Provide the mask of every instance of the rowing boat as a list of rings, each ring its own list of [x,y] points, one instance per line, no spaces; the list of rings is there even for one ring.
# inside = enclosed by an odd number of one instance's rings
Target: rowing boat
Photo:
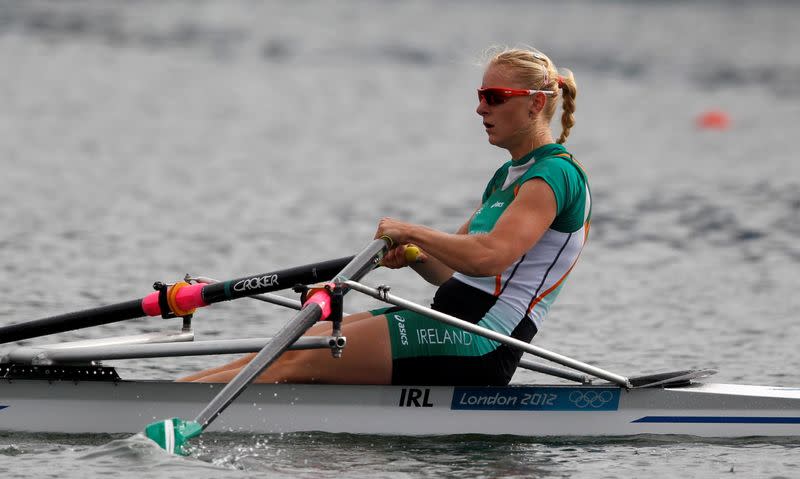
[[[316,431],[339,433],[405,435],[439,435],[462,434],[515,435],[531,437],[564,436],[621,436],[645,434],[675,434],[705,437],[800,436],[800,388],[790,388],[707,383],[691,383],[675,387],[626,389],[612,384],[573,385],[563,384],[539,385],[528,384],[503,387],[383,386],[364,385],[252,384],[208,430],[256,433],[278,433]],[[218,384],[180,383],[168,381],[135,381],[112,379],[103,380],[0,380],[0,431],[46,433],[119,433],[140,431],[144,424],[159,418],[198,413],[222,387]]]
[[[594,383],[591,378],[524,360],[521,366],[546,374],[570,379],[581,384],[522,384],[505,387],[398,386],[293,384],[253,384],[209,429],[252,433],[323,432],[404,435],[469,434],[540,436],[618,436],[648,434],[677,434],[707,437],[800,436],[800,388],[704,383],[711,370],[685,371],[629,379],[639,386],[624,387],[611,383]],[[139,431],[144,420],[199,411],[224,386],[219,384],[182,383],[160,380],[124,380],[114,368],[98,364],[102,360],[243,353],[260,350],[271,338],[194,341],[193,333],[185,330],[15,348],[5,355],[0,365],[0,430],[14,432],[83,433],[118,433]],[[335,337],[303,337],[291,349],[329,347]]]
[[[15,348],[0,356],[0,431],[48,433],[120,433],[140,431],[144,423],[153,421],[146,434],[168,450],[180,453],[182,442],[207,430],[255,433],[321,432],[399,435],[441,435],[462,434],[515,435],[528,437],[575,436],[688,435],[703,437],[800,436],[800,388],[712,383],[705,379],[716,371],[690,370],[635,377],[617,374],[468,323],[390,294],[387,286],[369,287],[356,280],[377,264],[386,247],[380,239],[359,255],[325,263],[288,270],[291,278],[329,277],[346,262],[347,266],[330,282],[310,289],[302,303],[267,297],[265,293],[293,285],[279,272],[222,282],[195,278],[178,286],[155,285],[159,292],[139,300],[29,322],[0,327],[0,344],[145,315],[183,318],[183,330]],[[524,384],[496,387],[406,385],[402,386],[293,384],[250,384],[255,377],[286,349],[329,348],[335,356],[345,350],[346,342],[338,326],[342,315],[341,296],[351,289],[394,305],[400,306],[559,364],[568,370],[524,359],[519,366],[578,383]],[[274,338],[195,341],[190,319],[195,307],[247,296],[301,310]],[[104,360],[238,353],[260,352],[229,385],[122,379],[114,368],[102,365]],[[326,316],[333,323],[331,336],[299,337],[311,323]],[[177,419],[189,413],[197,416],[195,422]]]

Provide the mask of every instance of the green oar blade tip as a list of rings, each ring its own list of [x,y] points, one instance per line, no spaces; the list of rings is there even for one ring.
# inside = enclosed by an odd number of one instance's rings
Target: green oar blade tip
[[[145,436],[157,443],[163,449],[171,454],[184,455],[188,454],[183,450],[183,446],[188,440],[201,434],[203,430],[202,426],[198,423],[194,421],[186,421],[179,418],[173,418],[153,423],[146,427],[144,432]]]

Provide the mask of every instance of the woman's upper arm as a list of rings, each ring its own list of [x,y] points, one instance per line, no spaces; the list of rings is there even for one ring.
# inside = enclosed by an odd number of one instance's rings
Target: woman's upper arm
[[[557,213],[557,205],[554,192],[547,182],[540,178],[534,178],[522,184],[518,194],[498,220],[491,232],[487,236],[493,250],[498,264],[494,265],[499,272],[504,270],[534,246],[553,223]]]

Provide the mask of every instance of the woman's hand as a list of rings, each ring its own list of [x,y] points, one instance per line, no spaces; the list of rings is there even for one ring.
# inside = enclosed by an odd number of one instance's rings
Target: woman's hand
[[[391,239],[392,243],[391,247],[394,248],[411,242],[411,233],[415,225],[399,221],[388,217],[384,217],[379,222],[377,230],[374,237],[378,239],[382,237],[387,237]]]
[[[382,266],[392,269],[398,269],[412,264],[423,263],[427,260],[427,256],[417,246],[409,244],[401,245],[390,250],[384,256],[381,263]]]
[[[391,239],[392,247],[384,256],[381,264],[386,267],[394,269],[401,268],[412,264],[425,262],[427,256],[416,246],[409,244],[411,240],[411,234],[415,225],[399,221],[388,217],[385,217],[380,220],[377,230],[375,234],[375,238],[387,237]]]

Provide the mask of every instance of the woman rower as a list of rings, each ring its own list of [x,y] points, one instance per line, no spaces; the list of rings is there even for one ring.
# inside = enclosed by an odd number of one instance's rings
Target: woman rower
[[[576,85],[571,71],[560,74],[548,57],[535,49],[507,49],[494,54],[487,63],[478,97],[477,113],[481,116],[490,144],[508,150],[512,158],[497,170],[484,191],[479,207],[454,235],[387,217],[380,220],[375,237],[389,236],[399,246],[387,252],[382,265],[392,268],[410,266],[427,281],[438,286],[432,308],[529,343],[533,338],[582,250],[589,228],[591,201],[586,174],[563,145],[574,123]],[[352,384],[505,385],[512,379],[522,352],[401,308],[385,308],[344,317],[342,332],[349,339],[343,357],[334,359],[328,350],[286,351],[256,382],[311,382]],[[253,356],[249,355],[234,362],[187,377],[182,381],[229,382]],[[561,134],[556,142],[549,126],[560,98],[562,102]],[[330,325],[321,322],[308,330],[307,335],[329,335]],[[422,251],[416,261],[409,264],[404,251],[412,243]]]

